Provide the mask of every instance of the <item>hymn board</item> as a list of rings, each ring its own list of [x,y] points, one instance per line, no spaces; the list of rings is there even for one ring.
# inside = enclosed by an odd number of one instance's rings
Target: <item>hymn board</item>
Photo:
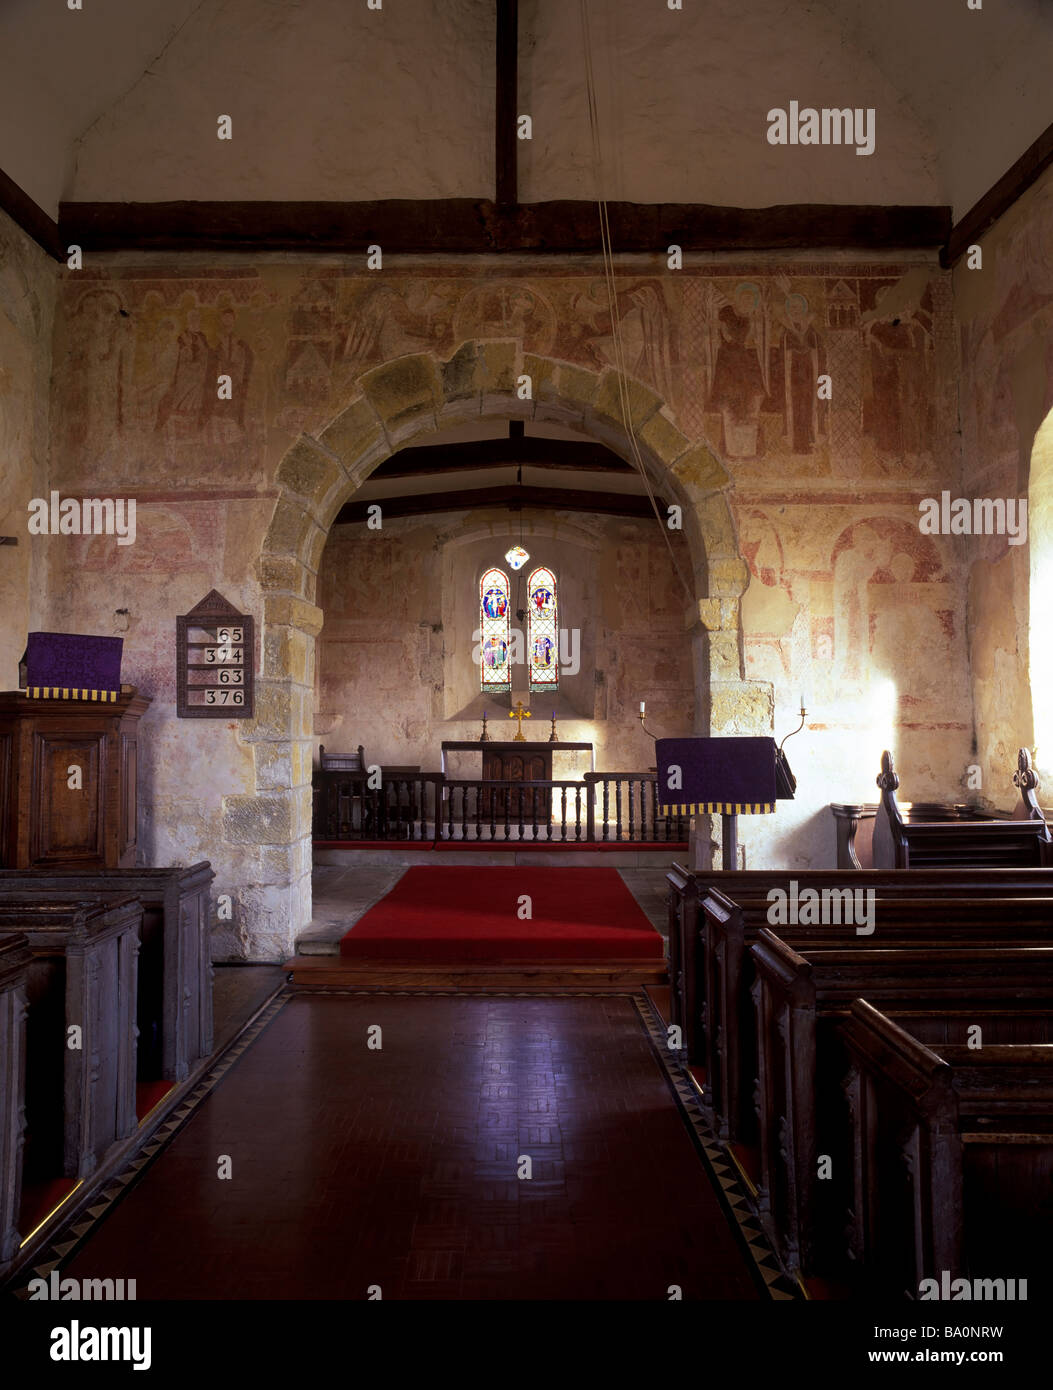
[[[254,624],[252,616],[240,613],[214,589],[189,613],[177,617],[177,717],[251,718],[254,710]]]

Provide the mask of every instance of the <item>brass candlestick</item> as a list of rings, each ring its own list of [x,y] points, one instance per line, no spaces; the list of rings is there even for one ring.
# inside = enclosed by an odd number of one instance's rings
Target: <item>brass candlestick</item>
[[[487,728],[487,716],[484,710],[482,720],[482,730],[479,741],[482,742],[491,741],[491,737],[488,733]]]
[[[559,741],[556,732],[556,720],[555,711],[553,711],[551,718],[551,730],[549,738],[549,743],[555,743]]]

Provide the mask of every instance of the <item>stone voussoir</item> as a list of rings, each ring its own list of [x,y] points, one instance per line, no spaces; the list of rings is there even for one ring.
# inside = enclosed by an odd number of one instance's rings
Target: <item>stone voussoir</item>
[[[608,369],[601,377],[588,413],[624,426],[627,411],[634,431],[638,432],[651,417],[661,408],[662,399],[649,388],[633,378],[625,376],[614,369]]]
[[[321,515],[330,494],[347,485],[347,474],[337,457],[309,436],[302,436],[284,457],[278,469],[276,480],[284,489],[302,499],[306,509],[316,516]]]
[[[390,438],[405,431],[410,424],[429,415],[436,420],[444,399],[441,366],[433,354],[421,353],[397,358],[365,374],[361,379],[362,388],[382,421]]]

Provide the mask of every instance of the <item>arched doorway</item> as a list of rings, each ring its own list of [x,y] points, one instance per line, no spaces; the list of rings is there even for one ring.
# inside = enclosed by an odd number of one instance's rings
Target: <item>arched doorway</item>
[[[244,736],[253,748],[258,802],[265,800],[271,834],[287,848],[288,882],[260,886],[287,900],[288,950],[311,915],[311,750],[314,685],[314,642],[324,618],[315,602],[318,571],[329,529],[342,506],[380,463],[412,438],[485,418],[528,419],[560,424],[595,438],[631,461],[630,428],[653,486],[680,506],[691,557],[693,600],[688,632],[696,680],[696,732],[745,732],[771,728],[771,690],[744,680],[739,602],[749,578],[725,494],[729,476],[704,445],[693,443],[676,428],[661,398],[639,382],[523,352],[518,341],[464,342],[447,360],[430,353],[399,357],[360,377],[361,394],[317,437],[302,437],[280,463],[276,478],[279,495],[256,570],[264,596],[262,665],[257,690],[257,717]]]

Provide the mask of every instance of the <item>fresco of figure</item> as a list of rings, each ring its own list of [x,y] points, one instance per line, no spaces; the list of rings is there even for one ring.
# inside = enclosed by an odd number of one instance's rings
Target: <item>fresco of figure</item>
[[[648,384],[667,402],[672,402],[674,388],[673,355],[666,307],[660,282],[647,280],[615,294],[615,307],[618,323],[618,339],[614,335],[608,288],[603,281],[592,282],[588,295],[580,294],[574,297],[571,305],[574,317],[582,324],[577,337],[570,342],[570,356],[602,369],[611,365]]]
[[[782,340],[785,429],[789,449],[794,454],[809,454],[814,452],[819,432],[818,378],[822,369],[820,365],[821,344],[815,325],[815,316],[809,311],[808,300],[802,294],[790,294],[785,301],[784,335]]]
[[[931,316],[922,308],[907,307],[893,314],[871,320],[865,326],[869,388],[864,397],[864,430],[881,452],[894,458],[931,453],[934,426]],[[881,302],[891,287],[882,285],[876,292],[876,312],[880,313]]]
[[[177,338],[177,355],[173,378],[159,405],[155,429],[159,432],[169,429],[182,437],[196,432],[204,421],[210,403],[208,394],[209,346],[201,327],[200,311],[192,307],[186,314],[186,326]]]
[[[81,297],[70,317],[70,340],[69,363],[73,399],[78,399],[82,433],[80,447],[92,455],[106,448],[114,433],[128,428],[134,411],[131,400],[130,379],[133,355],[130,339],[130,319],[117,292],[106,289],[91,289]]]
[[[227,442],[244,431],[245,413],[254,355],[247,342],[235,334],[236,317],[233,309],[227,308],[221,312],[219,339],[211,351],[207,376],[214,389],[211,404],[212,421],[217,433]],[[215,384],[221,374],[231,377],[231,399],[220,398]]]
[[[727,458],[752,459],[758,457],[760,409],[770,390],[770,321],[758,285],[742,282],[735,289],[733,302],[719,293],[711,302],[708,337],[707,372],[711,381],[708,408],[722,417],[721,449]]]

